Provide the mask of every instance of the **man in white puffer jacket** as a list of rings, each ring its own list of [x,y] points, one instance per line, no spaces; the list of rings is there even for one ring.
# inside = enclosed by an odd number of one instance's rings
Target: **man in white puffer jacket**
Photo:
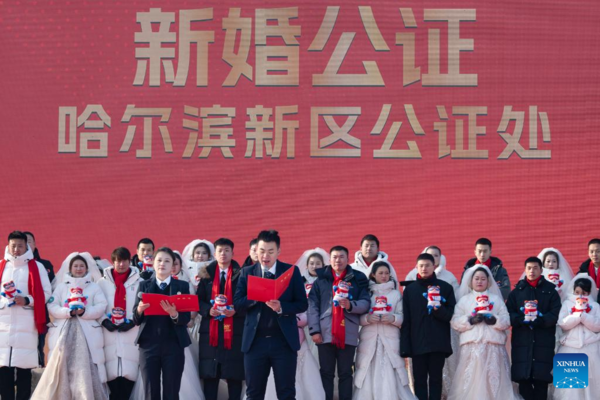
[[[370,276],[371,270],[371,266],[378,261],[384,261],[388,262],[388,255],[384,252],[379,250],[380,243],[377,237],[371,234],[366,234],[361,240],[361,249],[355,253],[355,261],[350,265],[354,271],[355,270],[362,272],[366,277]],[[396,281],[398,280],[396,271],[392,268],[391,275]]]
[[[27,237],[23,232],[15,231],[10,234],[4,258],[0,264],[0,290],[2,294],[0,298],[0,399],[15,399],[15,367],[17,378],[16,382],[18,399],[28,399],[31,394],[31,369],[36,368],[39,363],[37,348],[38,344],[38,331],[46,331],[45,303],[51,296],[51,287],[46,270],[42,264],[35,261],[33,253],[27,245]],[[36,266],[38,270],[29,269]]]
[[[107,311],[100,320],[104,328],[104,344],[105,362],[108,378],[108,385],[111,391],[110,396],[111,400],[116,399],[129,399],[138,375],[139,361],[139,350],[135,342],[139,328],[133,322],[133,310],[139,285],[142,280],[138,269],[129,265],[130,253],[125,247],[119,247],[112,252],[111,259],[113,266],[104,269],[104,276],[98,283],[108,301]],[[125,317],[128,321],[123,321],[115,325],[116,319],[112,314],[118,287],[122,283],[125,294]],[[111,313],[111,318],[107,317]]]

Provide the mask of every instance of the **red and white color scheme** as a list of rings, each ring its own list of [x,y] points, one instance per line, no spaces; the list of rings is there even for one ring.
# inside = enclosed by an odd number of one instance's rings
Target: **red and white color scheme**
[[[589,304],[589,298],[586,296],[580,296],[576,298],[575,299],[575,304],[571,309],[571,314],[580,316],[583,312],[588,313],[591,311],[591,307]]]
[[[339,307],[339,301],[343,299],[351,299],[351,295],[349,293],[350,287],[351,289],[351,285],[349,282],[341,281],[335,286],[333,286],[333,305],[337,307],[338,305]]]
[[[392,308],[391,304],[388,301],[387,297],[382,295],[383,296],[376,296],[375,299],[375,304],[371,309],[369,312],[372,314],[378,315],[382,315],[387,314],[391,312]]]
[[[522,309],[525,315],[525,319],[523,320],[531,322],[535,320],[540,314],[538,311],[538,301],[536,300],[527,300],[529,301],[525,301],[524,307]]]
[[[71,310],[84,309],[87,304],[87,296],[83,296],[83,289],[79,287],[73,287],[69,289],[70,293],[70,297],[65,301],[65,306]]]
[[[489,301],[489,296],[486,294],[479,294],[475,297],[476,305],[471,314],[473,317],[477,314],[489,314],[493,309],[494,303]]]

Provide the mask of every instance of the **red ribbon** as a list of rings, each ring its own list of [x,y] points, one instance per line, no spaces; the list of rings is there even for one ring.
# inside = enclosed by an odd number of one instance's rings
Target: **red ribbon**
[[[224,345],[225,349],[231,349],[233,336],[233,317],[228,317],[223,320],[224,328]],[[209,344],[214,347],[218,347],[219,327],[219,321],[213,317],[210,321],[209,332]],[[227,297],[227,301],[231,304],[233,296],[231,279],[232,275],[232,266],[230,266],[227,274],[225,286],[225,296]],[[213,282],[212,291],[212,295],[211,299],[214,300],[219,293],[220,283],[220,270],[217,266],[215,276]]]

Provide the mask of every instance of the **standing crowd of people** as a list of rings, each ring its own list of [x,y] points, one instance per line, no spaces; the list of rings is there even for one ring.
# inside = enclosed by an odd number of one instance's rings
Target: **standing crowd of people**
[[[522,277],[513,287],[500,259],[492,256],[492,242],[484,237],[475,241],[474,258],[467,261],[459,280],[446,267],[446,259],[439,246],[428,246],[416,258],[416,265],[402,281],[374,234],[364,236],[351,264],[347,247],[336,245],[328,251],[318,248],[307,250],[294,265],[279,260],[281,245],[277,231],[262,231],[250,242],[248,258],[241,264],[234,260],[234,244],[230,239],[194,240],[180,253],[166,247],[156,248],[152,239],[140,239],[133,257],[126,247],[115,248],[108,263],[85,252],[69,254],[57,272],[49,261],[41,259],[32,232],[10,232],[0,272],[0,400],[29,399],[217,399],[220,381],[225,380],[229,400],[247,399],[354,400],[574,399],[593,400],[600,391],[600,307],[597,299],[600,282],[600,238],[588,242],[588,258],[575,274],[559,250],[550,247],[524,260]],[[551,388],[553,363],[555,353],[585,353],[589,359],[589,387],[573,389]],[[249,296],[249,285],[255,278],[276,279],[285,274],[290,283],[279,298],[260,303]],[[198,312],[178,309],[168,296],[191,295],[198,297]],[[46,366],[33,394],[32,369]],[[146,295],[163,295],[160,305],[145,303]],[[47,361],[44,356],[46,342],[49,350]]]

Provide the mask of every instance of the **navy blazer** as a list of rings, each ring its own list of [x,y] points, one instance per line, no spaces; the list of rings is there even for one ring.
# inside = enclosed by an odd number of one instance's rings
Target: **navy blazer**
[[[141,325],[134,344],[138,344],[139,339],[146,325],[147,318],[151,318],[152,316],[147,317],[143,314],[139,315],[137,311],[138,305],[141,300],[141,293],[158,293],[160,289],[157,287],[155,276],[153,278],[140,282],[135,302],[133,320],[136,325]],[[173,322],[175,326],[175,330],[180,346],[184,348],[190,345],[191,341],[187,329],[187,325],[191,319],[191,312],[180,312],[177,320]],[[189,282],[181,281],[171,278],[169,289],[169,295],[184,294],[189,294]]]
[[[288,287],[278,300],[281,304],[282,312],[279,316],[278,321],[279,326],[285,338],[292,350],[297,351],[300,349],[300,343],[296,315],[305,312],[308,307],[308,303],[303,280],[298,268],[292,265],[277,261],[276,268],[276,279],[290,268],[294,268],[294,272],[291,279]],[[248,276],[251,275],[262,277],[262,270],[260,262],[250,266],[244,267],[241,272],[234,297],[234,307],[236,312],[245,311],[246,316],[242,341],[242,351],[247,352],[250,350],[257,330],[259,321],[261,314],[261,307],[257,306],[258,302],[247,299],[247,290]]]

